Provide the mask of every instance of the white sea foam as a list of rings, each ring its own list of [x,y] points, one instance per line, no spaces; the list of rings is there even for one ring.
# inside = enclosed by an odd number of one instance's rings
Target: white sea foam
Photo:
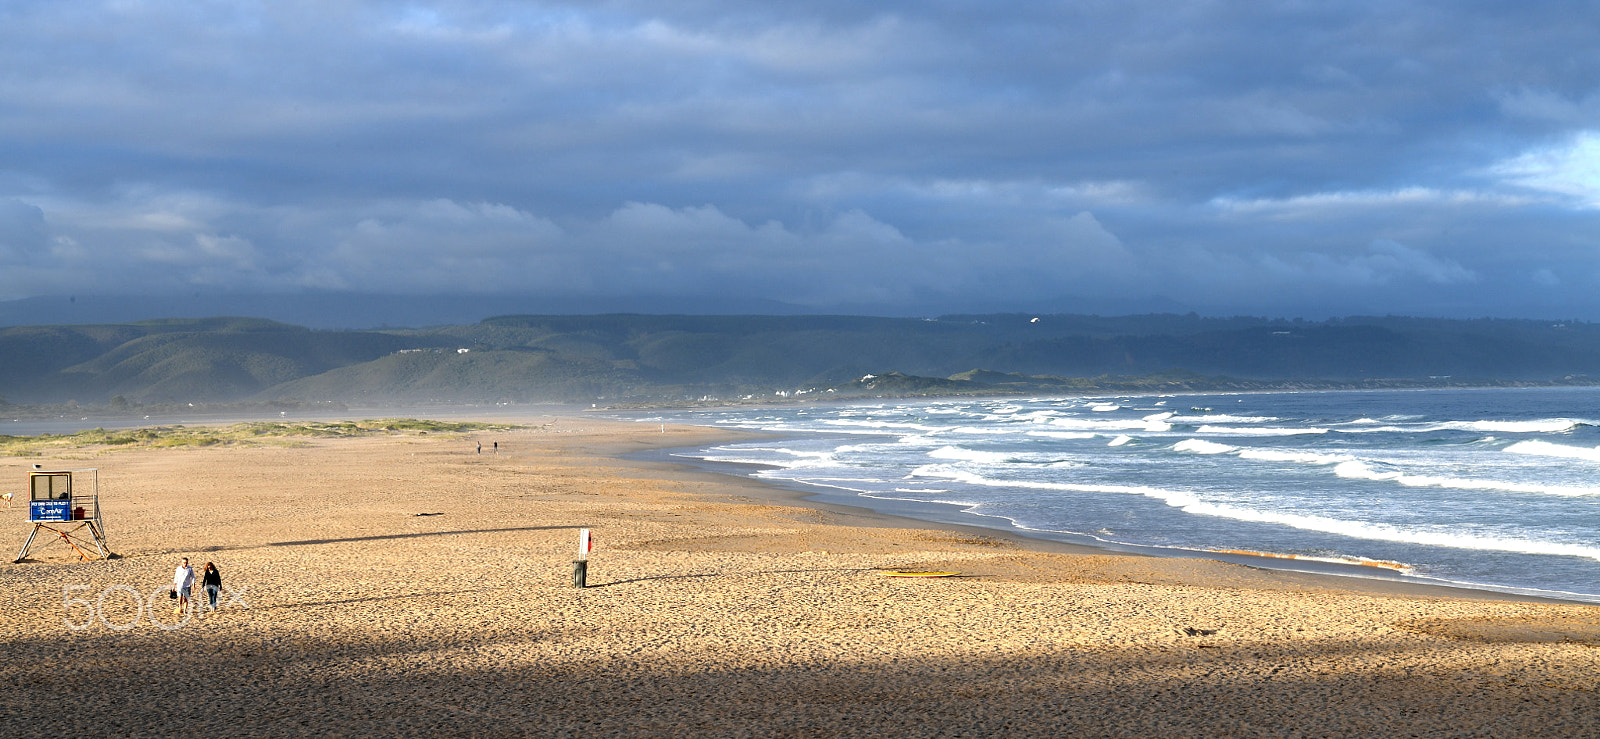
[[[1350,456],[1303,451],[1295,451],[1253,448],[1239,450],[1239,458],[1261,461],[1284,462],[1313,465],[1330,465],[1353,460]]]
[[[855,429],[871,429],[875,430],[900,429],[927,432],[940,430],[936,427],[915,423],[844,419],[822,419],[821,424],[838,427],[849,427]]]
[[[1161,420],[1127,419],[1099,419],[1059,418],[1051,421],[1051,426],[1059,428],[1090,431],[1109,432],[1132,430],[1151,432],[1163,432],[1171,429],[1171,425]]]
[[[956,426],[937,432],[930,432],[930,434],[948,434],[982,436],[1001,436],[1031,433],[1028,427],[1002,426]]]
[[[1362,480],[1394,482],[1407,487],[1431,487],[1462,490],[1492,491],[1572,497],[1600,496],[1600,488],[1537,484],[1429,475],[1410,474],[1394,469],[1378,469],[1363,461],[1346,461],[1335,466],[1335,474],[1341,478]]]
[[[1266,416],[1242,416],[1226,414],[1209,414],[1194,416],[1179,416],[1175,414],[1169,414],[1171,422],[1185,424],[1251,424],[1272,423],[1282,420],[1278,417]]]
[[[1094,412],[1111,412],[1120,410],[1121,406],[1114,404],[1098,404],[1090,406],[1090,410]]]
[[[768,465],[789,469],[843,466],[832,452],[820,451],[816,452],[802,451],[779,447],[724,447],[707,450],[700,458],[712,462]]]
[[[1384,470],[1376,469],[1366,462],[1357,460],[1352,460],[1337,464],[1334,471],[1339,478],[1379,481],[1396,480],[1403,476],[1401,472],[1393,470]]]
[[[1033,437],[1058,439],[1067,440],[1078,440],[1095,438],[1098,434],[1091,432],[1074,432],[1028,431],[1027,435]]]
[[[1329,429],[1312,427],[1304,428],[1282,427],[1239,427],[1204,425],[1197,428],[1197,433],[1219,435],[1244,436],[1281,436],[1304,435],[1319,435],[1329,433]]]
[[[1590,422],[1572,419],[1548,419],[1529,421],[1492,421],[1488,420],[1466,421],[1455,421],[1439,423],[1423,423],[1407,426],[1394,425],[1395,417],[1384,417],[1385,425],[1372,425],[1371,419],[1362,419],[1342,425],[1336,430],[1342,433],[1435,433],[1443,431],[1462,431],[1488,433],[1567,433],[1581,426],[1594,424]]]
[[[1216,516],[1238,520],[1287,525],[1299,529],[1371,540],[1475,550],[1507,552],[1527,554],[1583,557],[1600,561],[1600,548],[1591,545],[1487,534],[1471,534],[1453,530],[1408,528],[1386,524],[1344,520],[1321,516],[1286,513],[1278,511],[1259,511],[1232,506],[1201,502],[1182,505],[1167,501],[1189,513]]]
[[[973,485],[1054,490],[1071,492],[1132,494],[1159,500],[1184,512],[1243,521],[1284,525],[1299,529],[1371,540],[1488,551],[1583,557],[1600,561],[1600,548],[1592,545],[1488,534],[1463,533],[1459,531],[1401,527],[1388,524],[1345,520],[1322,516],[1258,510],[1204,500],[1197,493],[1140,486],[1096,485],[994,480],[943,465],[929,465],[912,472],[913,476],[949,479]]]
[[[1467,422],[1454,422],[1438,424],[1433,428],[1500,433],[1561,433],[1570,431],[1585,423],[1574,419],[1557,418],[1529,421],[1498,421],[1482,420]]]
[[[968,449],[951,446],[947,446],[927,452],[930,458],[975,462],[993,464],[1004,463],[1013,456],[1002,453]]]
[[[1132,437],[1125,435],[1118,435],[1109,442],[1108,442],[1107,446],[1112,447],[1122,446],[1131,442],[1132,441]]]
[[[1508,453],[1547,457],[1578,459],[1588,461],[1600,462],[1600,447],[1585,447],[1562,445],[1536,440],[1529,440],[1515,443],[1508,446],[1503,450]]]
[[[1207,455],[1222,454],[1239,450],[1236,447],[1199,439],[1186,439],[1175,444],[1173,448],[1176,451]]]

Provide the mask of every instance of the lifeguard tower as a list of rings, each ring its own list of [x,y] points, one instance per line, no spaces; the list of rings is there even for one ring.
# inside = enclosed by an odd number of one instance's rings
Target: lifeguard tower
[[[112,557],[106,541],[99,503],[98,469],[58,470],[35,470],[29,471],[29,519],[33,529],[14,562],[19,564],[25,560],[41,531],[48,531],[56,535],[85,560]],[[91,552],[91,548],[98,553],[98,558]]]

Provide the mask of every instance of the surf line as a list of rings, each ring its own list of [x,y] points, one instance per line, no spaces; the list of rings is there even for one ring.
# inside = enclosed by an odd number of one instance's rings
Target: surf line
[[[1384,568],[1408,575],[1414,569],[1409,565],[1398,562],[1366,559],[1315,557],[1247,550],[1221,549],[1206,549],[1207,552],[1262,557],[1266,558],[1322,562]]]

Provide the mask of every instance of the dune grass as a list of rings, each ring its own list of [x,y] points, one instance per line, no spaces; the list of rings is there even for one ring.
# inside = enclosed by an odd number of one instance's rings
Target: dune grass
[[[390,434],[396,435],[441,433],[460,434],[478,431],[505,431],[521,427],[515,425],[395,418],[329,422],[313,421],[267,421],[238,423],[226,426],[193,426],[179,425],[110,430],[99,428],[63,435],[44,434],[37,436],[0,436],[0,452],[15,455],[30,455],[88,447],[134,448],[139,447],[163,448],[225,446],[257,446],[288,443],[315,438],[333,438]]]

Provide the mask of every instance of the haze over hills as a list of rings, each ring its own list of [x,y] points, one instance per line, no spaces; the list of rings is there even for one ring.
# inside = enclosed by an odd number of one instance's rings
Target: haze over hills
[[[815,393],[882,394],[1256,388],[1308,383],[1335,386],[1581,382],[1600,375],[1600,329],[1595,324],[1483,319],[1350,318],[1318,322],[1164,314],[1116,317],[1008,314],[952,315],[929,319],[840,316],[603,315],[498,316],[477,323],[421,329],[317,330],[256,318],[171,319],[107,325],[31,326],[0,329],[0,397],[11,404],[212,403],[251,401],[348,402],[660,402],[704,398],[778,398]]]
[[[1008,299],[912,301],[889,308],[882,305],[834,305],[825,310],[776,300],[725,296],[673,296],[636,293],[625,296],[581,296],[550,294],[428,294],[404,295],[332,291],[302,291],[290,294],[196,293],[173,295],[126,295],[91,293],[72,295],[44,295],[0,301],[0,326],[75,324],[123,324],[151,318],[203,318],[217,316],[249,316],[318,329],[362,329],[473,324],[485,316],[541,314],[562,315],[606,314],[735,315],[788,316],[814,314],[921,317],[952,313],[998,313],[1003,312],[1128,314],[1190,312],[1189,307],[1165,298],[1148,296],[1120,299],[1063,296],[1052,299],[1020,302]]]

